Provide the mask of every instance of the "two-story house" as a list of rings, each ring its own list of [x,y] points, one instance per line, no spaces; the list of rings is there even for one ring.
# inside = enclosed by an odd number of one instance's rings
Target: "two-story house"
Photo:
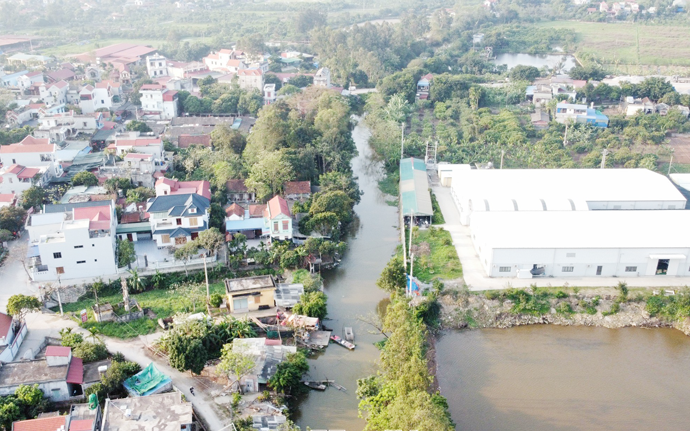
[[[331,84],[331,77],[330,70],[326,67],[321,67],[317,72],[314,77],[314,81],[313,82],[314,86],[321,87],[330,88]]]
[[[279,196],[275,196],[270,200],[268,201],[264,215],[264,231],[269,231],[271,239],[278,240],[291,240],[293,236],[292,222],[292,218],[289,207],[286,200]]]
[[[576,123],[583,123],[590,124],[596,127],[607,128],[609,120],[608,117],[592,107],[581,104],[572,104],[564,102],[558,102],[555,117],[556,121],[563,124],[569,121]]]
[[[108,150],[113,150],[117,156],[123,157],[128,153],[149,154],[153,156],[153,160],[157,171],[165,171],[167,168],[167,163],[164,156],[164,145],[161,139],[152,137],[142,136],[138,136],[137,131],[129,134],[115,136],[115,143],[108,146]]]
[[[249,191],[243,179],[231,179],[226,184],[226,188],[228,195],[228,202],[255,202],[255,193]]]
[[[225,209],[226,217],[225,216],[226,232],[231,234],[240,233],[244,234],[249,239],[258,238],[269,234],[261,210],[264,205],[250,205],[248,210],[236,203],[232,203],[229,207]],[[252,206],[255,207],[261,207],[259,216],[253,216],[250,210]]]
[[[78,114],[73,111],[51,114],[46,113],[39,116],[39,126],[35,133],[36,137],[49,138],[56,142],[60,142],[71,138],[81,133],[90,135],[103,128],[103,113],[99,112],[88,114]]]
[[[50,281],[59,279],[72,279],[117,274],[116,232],[117,220],[114,201],[90,201],[80,203],[45,205],[42,214],[32,214],[27,220],[26,228],[29,233],[29,270],[33,281]]]
[[[210,183],[207,181],[180,181],[173,179],[161,177],[155,182],[155,188],[156,196],[196,193],[210,200],[211,198]]]
[[[45,183],[44,175],[39,175],[46,171],[48,167],[36,168],[28,168],[24,166],[16,164],[0,169],[0,194],[14,194],[17,198],[21,197],[22,193],[35,184],[41,186]]]
[[[184,194],[163,195],[152,198],[148,201],[146,210],[149,215],[153,239],[159,248],[182,245],[197,238],[199,233],[208,228],[210,208],[210,199],[194,193]]]
[[[159,54],[154,54],[146,57],[146,64],[147,72],[150,77],[154,79],[169,75],[168,68],[167,59],[163,56]]]
[[[61,104],[67,104],[67,93],[69,89],[69,84],[64,81],[60,81],[52,84],[41,84],[39,87],[39,94],[41,99],[46,105]]]
[[[178,92],[175,90],[170,90],[159,84],[145,84],[140,88],[141,104],[144,118],[157,119],[171,119],[179,115],[178,104]]]
[[[79,106],[84,114],[90,114],[102,109],[106,109],[110,110],[112,107],[112,99],[107,86],[96,86],[86,85],[79,93]]]
[[[0,146],[0,161],[3,166],[19,165],[42,168],[40,167],[46,167],[46,175],[50,177],[58,177],[62,175],[62,170],[56,162],[56,152],[57,148],[55,144],[51,144],[49,139],[39,139],[28,134],[21,142],[8,145]]]
[[[212,53],[203,58],[203,62],[209,70],[234,74],[243,69],[248,68],[242,57],[243,57],[240,52],[227,49],[221,49],[220,51]]]

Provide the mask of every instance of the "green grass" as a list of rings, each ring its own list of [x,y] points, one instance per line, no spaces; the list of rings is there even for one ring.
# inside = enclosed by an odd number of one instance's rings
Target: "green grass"
[[[86,309],[88,314],[88,321],[81,326],[98,328],[103,335],[119,338],[130,338],[155,332],[158,326],[156,321],[146,318],[126,323],[105,322],[99,323],[94,320],[92,307],[95,303],[94,298],[85,298],[77,302],[63,305],[63,311],[72,312],[78,315],[82,309]],[[166,318],[178,313],[193,312],[191,301],[174,293],[174,291],[162,289],[158,289],[131,295],[139,304],[143,308],[150,308],[160,318]],[[100,304],[109,303],[114,305],[122,301],[122,293],[99,296]],[[211,294],[218,293],[224,293],[224,286],[222,281],[210,285]],[[196,311],[204,311],[204,305],[197,303]]]
[[[437,200],[435,195],[434,193],[430,191],[431,201],[432,201],[433,211],[432,224],[444,224],[445,220]]]
[[[418,230],[415,236],[413,236],[413,245],[418,245],[424,243],[429,243],[430,253],[426,255],[415,256],[413,275],[423,282],[428,282],[438,278],[445,280],[449,280],[458,278],[462,276],[462,267],[455,248],[453,245],[450,233],[443,229],[431,227],[430,229],[424,230]]]
[[[569,29],[576,33],[577,37],[578,52],[585,57],[593,57],[605,63],[615,67],[621,64],[629,65],[668,66],[690,66],[690,27],[684,26],[648,25],[624,23],[603,23],[563,21],[537,23],[536,26],[544,27]]]
[[[399,185],[399,174],[397,171],[394,173],[390,173],[386,175],[386,177],[378,182],[379,189],[385,194],[396,197],[399,195],[398,187]]]

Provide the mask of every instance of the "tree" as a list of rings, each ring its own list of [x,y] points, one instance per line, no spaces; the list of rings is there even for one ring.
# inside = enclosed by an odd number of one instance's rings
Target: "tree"
[[[136,120],[132,120],[127,124],[126,129],[129,131],[137,131],[143,133],[153,132],[152,131],[152,130],[145,122]]]
[[[233,154],[241,155],[246,145],[246,138],[238,130],[233,130],[225,124],[218,124],[211,133],[211,139],[215,150],[226,153],[225,154],[235,153]]]
[[[22,201],[22,207],[25,209],[33,208],[41,206],[45,198],[46,194],[44,188],[33,185],[23,192],[21,197]]]
[[[305,35],[314,28],[317,27],[325,26],[327,21],[327,17],[325,13],[316,9],[308,9],[300,12],[294,21],[295,31],[300,34]]]
[[[541,75],[539,69],[533,66],[518,65],[510,70],[509,75],[510,79],[514,81],[523,81],[532,82]]]
[[[273,151],[263,156],[257,163],[250,167],[249,175],[246,181],[247,188],[255,193],[259,201],[265,200],[270,197],[279,193],[284,183],[293,179],[295,174],[283,151]]]
[[[298,391],[304,387],[301,381],[303,376],[309,371],[309,366],[305,354],[299,351],[295,353],[287,355],[286,360],[278,364],[276,372],[270,379],[268,383],[271,388],[280,393],[287,394],[292,394]]]
[[[41,305],[40,301],[35,296],[28,296],[20,294],[17,294],[10,297],[7,304],[7,313],[19,322],[23,322],[26,314],[40,310]]]
[[[180,247],[175,249],[174,258],[178,260],[183,260],[185,269],[185,274],[188,275],[187,264],[188,260],[192,257],[198,252],[199,244],[195,241],[191,241],[186,243]]]
[[[122,268],[131,264],[136,260],[136,253],[133,242],[126,240],[117,239],[117,245],[118,267]]]
[[[339,237],[339,221],[337,215],[332,212],[322,212],[314,215],[307,223],[307,228],[311,231],[318,232],[321,236],[335,237]]]
[[[600,81],[606,77],[606,73],[600,68],[594,65],[590,66],[580,66],[578,65],[571,69],[568,74],[572,79],[589,81],[590,80]]]
[[[635,87],[636,89],[636,96],[642,98],[647,97],[653,101],[658,101],[670,92],[675,92],[673,85],[664,78],[658,77],[649,77]]]
[[[256,55],[263,53],[265,48],[265,44],[263,35],[259,33],[255,33],[253,34],[239,39],[237,46],[238,49],[245,51],[251,54]]]
[[[15,234],[19,232],[23,228],[25,219],[27,214],[26,210],[22,208],[11,206],[0,208],[0,229],[4,229],[14,233]]]
[[[232,388],[236,383],[239,387],[239,382],[242,378],[250,373],[254,369],[256,365],[252,356],[243,349],[236,346],[232,343],[223,345],[221,358],[220,362],[217,366],[217,372],[227,374],[229,381],[228,388],[232,389]]]
[[[6,242],[12,240],[13,238],[12,232],[6,229],[0,229],[0,243]]]
[[[264,75],[264,83],[267,84],[275,84],[275,89],[277,93],[282,87],[282,80],[276,75],[272,73],[268,73]]]
[[[339,191],[345,192],[348,196],[355,204],[360,202],[362,193],[363,193],[359,188],[357,182],[357,178],[353,177],[353,176],[343,172],[332,171],[323,174],[319,176],[320,190],[322,192]]]
[[[130,101],[136,105],[141,106],[141,95],[140,90],[143,85],[149,84],[153,84],[153,81],[147,77],[136,82],[133,87],[133,90],[130,96]]]
[[[168,342],[168,350],[169,362],[171,366],[179,371],[185,371],[189,370],[193,373],[198,374],[202,371],[208,358],[208,354],[200,339],[192,339],[184,335],[174,332]]]
[[[288,85],[290,85],[294,86],[298,88],[303,88],[313,84],[313,78],[312,76],[304,75],[296,75],[288,80]]]
[[[407,282],[405,269],[401,256],[394,256],[387,264],[376,283],[380,288],[390,293],[403,293]]]
[[[285,84],[287,85],[282,86],[280,90],[277,90],[277,95],[287,95],[285,96],[291,95],[297,93],[301,91],[300,88],[294,85],[290,84]]]
[[[39,389],[38,384],[34,384],[33,386],[21,384],[15,391],[15,395],[19,401],[21,401],[25,406],[30,407],[34,407],[41,403],[43,399],[44,395],[41,389]]]
[[[84,342],[82,334],[75,332],[73,332],[73,328],[64,328],[59,331],[62,346],[71,347],[73,348]]]
[[[207,253],[204,254],[204,266],[207,296],[207,303],[210,307],[210,303],[211,299],[207,268],[206,267],[206,259],[208,255],[217,253],[217,252],[225,243],[225,237],[215,226],[201,232],[196,240],[199,246],[207,250]],[[210,308],[209,309],[209,316],[211,313]]]
[[[76,174],[72,179],[72,185],[75,186],[83,185],[89,187],[98,185],[98,180],[96,176],[92,173],[87,171],[83,171]]]
[[[145,202],[149,199],[155,196],[155,191],[151,189],[144,187],[139,187],[127,190],[126,195],[127,193],[127,203],[134,203]]]
[[[310,215],[313,217],[320,213],[325,213],[329,212],[335,214],[340,222],[347,223],[351,221],[353,216],[353,202],[345,192],[336,190],[323,193],[318,193],[313,199],[310,209]]]
[[[19,407],[13,402],[8,402],[0,407],[0,423],[6,431],[12,429],[12,423],[20,419],[21,417],[21,411]]]
[[[313,292],[305,292],[300,298],[300,302],[295,305],[293,309],[294,313],[316,318],[323,320],[327,314],[327,297],[322,291],[317,291]]]
[[[129,271],[131,276],[128,280],[129,286],[132,292],[143,292],[146,287],[146,279],[138,274],[137,269],[133,269]]]
[[[132,186],[131,180],[128,178],[115,177],[105,180],[104,186],[108,192],[115,194],[118,193],[118,190],[122,190],[125,194]]]

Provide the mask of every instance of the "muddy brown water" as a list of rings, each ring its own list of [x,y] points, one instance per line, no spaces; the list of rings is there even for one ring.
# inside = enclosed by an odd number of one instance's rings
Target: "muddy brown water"
[[[383,337],[369,333],[370,328],[356,318],[375,312],[380,302],[386,300],[387,295],[374,284],[380,273],[392,255],[398,243],[397,220],[397,208],[386,204],[386,198],[378,189],[378,182],[382,177],[382,167],[374,161],[368,142],[370,133],[361,120],[352,132],[359,154],[352,162],[353,174],[358,177],[359,186],[364,192],[361,202],[354,208],[358,218],[348,239],[348,250],[339,268],[324,274],[325,291],[328,296],[328,319],[324,323],[336,335],[343,336],[343,327],[353,326],[356,348],[353,352],[332,343],[322,354],[310,359],[310,378],[334,380],[338,384],[346,388],[346,393],[332,387],[323,392],[311,391],[298,405],[299,412],[293,417],[303,430],[308,426],[314,429],[330,429],[354,431],[363,429],[366,423],[357,417],[356,380],[376,372],[375,364],[380,354],[373,344]]]
[[[446,332],[437,341],[438,376],[442,394],[447,397],[452,415],[458,430],[564,431],[579,430],[673,430],[690,429],[690,410],[687,405],[690,395],[690,339],[679,331],[671,329],[642,329],[636,328],[614,329],[581,327],[529,326],[502,330],[494,329]]]

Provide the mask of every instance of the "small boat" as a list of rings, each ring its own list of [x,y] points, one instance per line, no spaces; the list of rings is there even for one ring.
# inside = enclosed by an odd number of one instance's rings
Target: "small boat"
[[[325,391],[327,386],[323,384],[318,382],[312,381],[305,381],[304,384],[311,389],[321,391]]]
[[[344,327],[344,338],[348,341],[353,342],[354,340],[354,335],[352,327]]]
[[[331,335],[330,339],[334,342],[350,350],[354,350],[355,349],[355,345],[354,344],[347,341],[336,335]]]

